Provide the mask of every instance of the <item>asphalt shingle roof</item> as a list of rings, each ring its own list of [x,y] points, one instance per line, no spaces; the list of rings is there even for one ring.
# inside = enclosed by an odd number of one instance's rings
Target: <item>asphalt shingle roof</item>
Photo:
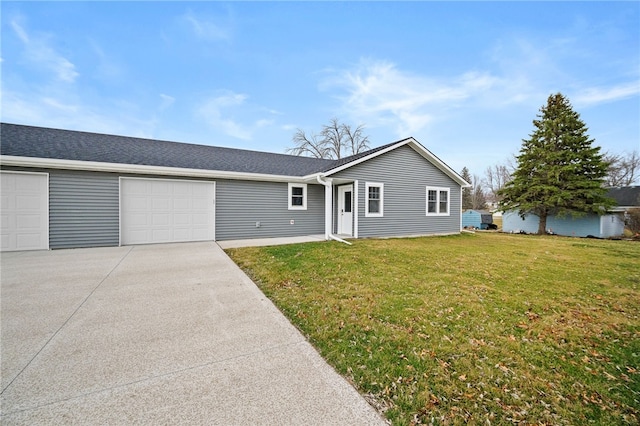
[[[640,207],[640,186],[627,186],[625,187],[619,187],[609,188],[607,195],[615,200],[619,206],[636,206]]]
[[[1,123],[0,134],[0,151],[1,155],[54,159],[168,167],[288,176],[303,176],[335,168],[337,163],[343,164],[344,160],[330,160],[229,148],[164,141],[112,135]],[[366,153],[360,154],[358,158],[381,148],[377,148]]]

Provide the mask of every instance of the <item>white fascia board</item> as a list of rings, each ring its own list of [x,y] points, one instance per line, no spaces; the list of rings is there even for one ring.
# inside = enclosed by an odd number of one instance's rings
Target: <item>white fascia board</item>
[[[213,179],[226,179],[283,182],[302,183],[306,181],[304,177],[264,174],[233,172],[225,171],[179,168],[170,167],[126,164],[70,160],[50,159],[44,158],[9,156],[0,156],[0,165],[4,166],[25,167],[59,169],[70,170],[97,171],[103,172],[174,176],[208,178]]]
[[[426,159],[433,164],[440,170],[450,177],[464,188],[472,186],[467,182],[457,173],[413,138],[408,138],[386,148],[331,170],[321,175],[325,176],[329,176],[386,153],[396,149],[405,145],[409,145],[417,152]]]

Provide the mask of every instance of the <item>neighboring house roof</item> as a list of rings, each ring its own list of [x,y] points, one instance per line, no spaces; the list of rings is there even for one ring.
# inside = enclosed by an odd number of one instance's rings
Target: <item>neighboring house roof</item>
[[[640,207],[640,186],[627,186],[625,187],[619,187],[609,188],[608,191],[607,196],[615,200],[619,207]]]
[[[216,177],[241,177],[259,179],[278,177],[294,177],[302,179],[310,179],[317,175],[328,176],[407,144],[462,186],[468,185],[459,175],[437,157],[412,138],[408,138],[341,159],[332,160],[220,147],[94,133],[1,123],[0,133],[2,140],[0,151],[4,164],[48,167],[83,168],[90,164],[94,170],[119,171],[126,165],[126,171],[143,173],[148,172],[202,176],[211,176],[213,171]],[[14,157],[12,162],[6,157]]]

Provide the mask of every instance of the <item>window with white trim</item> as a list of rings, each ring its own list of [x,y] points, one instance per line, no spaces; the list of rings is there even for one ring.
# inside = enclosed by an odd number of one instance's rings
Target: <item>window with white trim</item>
[[[288,210],[307,210],[307,184],[298,184],[288,183]]]
[[[365,182],[365,195],[366,199],[365,208],[365,217],[383,217],[384,192],[384,185],[381,183],[375,183]]]
[[[444,215],[448,216],[450,213],[450,189],[442,187],[426,187],[426,215]]]

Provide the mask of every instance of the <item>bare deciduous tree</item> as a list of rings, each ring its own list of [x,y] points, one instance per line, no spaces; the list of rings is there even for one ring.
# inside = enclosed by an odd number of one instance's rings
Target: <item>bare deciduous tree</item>
[[[604,154],[604,161],[608,164],[607,175],[605,178],[605,183],[607,186],[614,187],[628,186],[632,184],[640,178],[640,153],[635,149],[631,154],[624,153],[619,155],[608,153]]]
[[[472,179],[471,198],[472,209],[477,210],[485,210],[487,207],[487,202],[486,195],[482,186],[482,182],[478,175],[473,175]]]
[[[351,126],[344,123],[340,123],[335,117],[326,126],[325,124],[319,134],[309,136],[301,129],[298,128],[292,139],[295,145],[293,148],[287,148],[287,153],[300,156],[310,156],[318,158],[339,159],[349,155],[357,154],[369,149],[369,139],[364,133],[364,126],[360,125],[352,130]]]
[[[511,176],[514,169],[513,162],[509,160],[506,164],[499,164],[489,167],[485,171],[485,177],[484,182],[488,192],[488,201],[496,203],[502,199],[497,193],[511,180]]]

